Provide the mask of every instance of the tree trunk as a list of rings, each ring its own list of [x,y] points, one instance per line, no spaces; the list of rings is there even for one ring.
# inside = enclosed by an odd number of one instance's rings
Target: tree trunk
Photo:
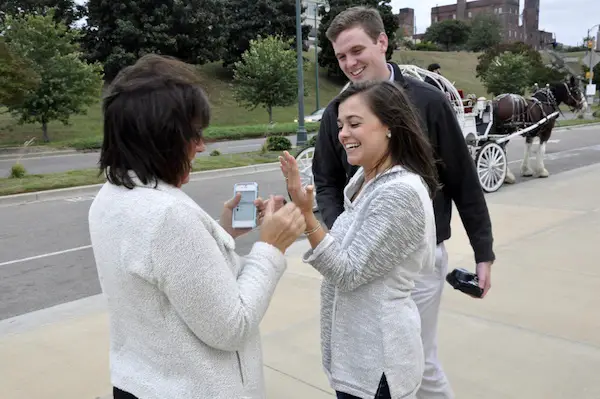
[[[273,123],[272,106],[267,106],[267,110],[269,115],[269,125],[272,125]]]
[[[43,119],[42,124],[43,138],[43,142],[47,142],[46,143],[50,141],[49,139],[48,132],[47,122],[44,120]]]

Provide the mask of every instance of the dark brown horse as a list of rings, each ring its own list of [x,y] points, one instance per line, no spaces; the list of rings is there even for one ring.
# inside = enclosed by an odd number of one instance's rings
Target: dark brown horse
[[[564,102],[574,110],[580,110],[586,102],[575,78],[571,77],[568,82],[561,82],[552,84],[537,90],[529,99],[520,95],[507,93],[499,95],[493,100],[494,118],[493,134],[505,135],[530,127],[556,111],[560,112],[559,105]],[[552,130],[555,124],[556,118],[553,118],[530,131],[522,135],[526,143],[524,156],[521,166],[521,176],[529,176],[548,177],[549,174],[544,165],[544,159],[546,148],[546,143],[550,138]],[[529,162],[534,137],[539,137],[539,145],[537,153],[535,172],[531,169]],[[514,183],[515,178],[509,170],[506,179],[506,183]]]

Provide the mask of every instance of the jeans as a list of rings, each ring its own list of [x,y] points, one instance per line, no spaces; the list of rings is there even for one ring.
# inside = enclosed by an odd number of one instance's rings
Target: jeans
[[[374,398],[372,399],[391,399],[391,395],[385,375],[382,375],[378,389]],[[343,392],[342,392],[336,391],[337,399],[361,399],[357,397]]]

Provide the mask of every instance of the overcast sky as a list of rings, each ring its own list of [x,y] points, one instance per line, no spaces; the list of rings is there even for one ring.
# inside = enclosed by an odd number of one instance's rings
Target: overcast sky
[[[580,44],[588,29],[595,25],[600,23],[600,0],[540,0],[540,29],[555,33],[557,41],[569,45],[575,45]],[[413,8],[415,12],[416,25],[417,33],[423,33],[430,24],[431,7],[454,4],[457,0],[392,0],[393,13],[397,14],[400,8]],[[521,13],[525,0],[520,0]],[[597,27],[592,30],[594,36],[597,31]]]

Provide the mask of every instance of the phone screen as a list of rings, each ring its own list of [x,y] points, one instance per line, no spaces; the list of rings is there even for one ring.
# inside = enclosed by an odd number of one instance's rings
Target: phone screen
[[[240,202],[237,207],[235,211],[236,213],[235,218],[238,220],[254,220],[254,212],[255,204],[254,206],[255,195],[255,191],[241,191],[242,196]]]

